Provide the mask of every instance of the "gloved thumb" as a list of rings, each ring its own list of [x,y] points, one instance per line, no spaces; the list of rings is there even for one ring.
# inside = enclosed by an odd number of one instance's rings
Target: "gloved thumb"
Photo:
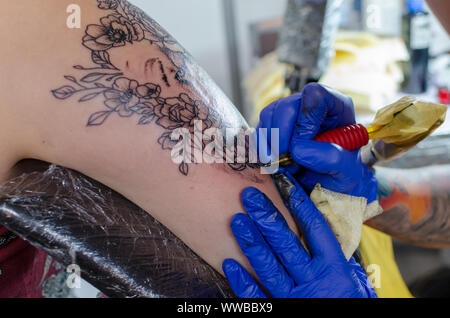
[[[339,127],[355,123],[355,117],[353,103],[350,97],[333,90],[323,85],[315,83],[310,83],[302,90],[301,107],[297,115],[297,118],[292,137],[292,142],[299,140],[312,140],[317,135],[329,130]]]
[[[335,144],[326,142],[307,140],[297,140],[291,144],[291,150],[290,150],[292,159],[298,164],[312,171],[323,174],[328,174],[333,175],[345,170],[348,162],[352,162],[351,159],[352,153]]]

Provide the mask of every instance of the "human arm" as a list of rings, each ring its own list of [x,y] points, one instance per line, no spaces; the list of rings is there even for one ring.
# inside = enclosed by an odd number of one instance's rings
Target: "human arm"
[[[192,119],[202,119],[208,127],[243,129],[249,128],[233,105],[181,47],[154,21],[140,10],[124,1],[88,0],[77,1],[81,9],[82,29],[68,29],[66,23],[68,1],[48,0],[36,5],[35,1],[1,1],[0,37],[3,44],[0,59],[1,72],[0,89],[3,98],[0,104],[1,120],[0,148],[4,159],[0,164],[4,180],[10,169],[17,161],[26,158],[39,159],[77,170],[105,184],[123,195],[150,213],[216,269],[221,270],[221,262],[226,257],[234,257],[247,264],[227,227],[232,215],[241,208],[239,193],[242,188],[256,185],[268,195],[285,215],[295,231],[295,226],[285,209],[269,177],[260,174],[257,166],[249,164],[176,164],[172,162],[169,135],[177,127],[192,129]]]
[[[384,210],[382,214],[368,221],[367,224],[404,242],[415,245],[431,248],[450,248],[450,165],[439,165],[406,170],[376,167],[376,174],[379,184],[379,201]]]
[[[450,165],[441,165],[404,170],[376,167],[376,174],[379,184],[379,191],[380,203],[384,210],[382,214],[368,221],[367,224],[394,237],[399,240],[410,244],[432,248],[450,248],[450,227],[449,223],[450,215],[450,182]],[[428,5],[446,30],[450,34],[450,2],[439,0],[427,0]]]

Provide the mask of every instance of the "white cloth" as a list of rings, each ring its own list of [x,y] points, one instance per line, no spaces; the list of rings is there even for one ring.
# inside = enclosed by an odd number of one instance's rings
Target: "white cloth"
[[[344,254],[348,261],[357,248],[361,238],[362,226],[365,221],[382,213],[382,209],[377,200],[367,205],[367,199],[363,197],[358,197],[335,192],[322,188],[320,184],[317,184],[312,192],[310,197],[317,208],[325,217],[335,234],[342,248]]]

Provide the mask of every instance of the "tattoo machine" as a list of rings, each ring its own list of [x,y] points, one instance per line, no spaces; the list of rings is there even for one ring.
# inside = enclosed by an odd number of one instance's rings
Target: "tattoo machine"
[[[444,122],[447,108],[446,106],[439,104],[423,102],[411,97],[407,96],[392,104],[384,107],[378,111],[372,124],[366,127],[360,124],[341,127],[328,131],[316,137],[314,140],[319,141],[334,143],[350,151],[354,151],[363,147],[361,154],[363,162],[370,166],[380,161],[386,161],[391,159],[408,150],[427,137]],[[268,166],[276,164],[284,166],[294,163],[289,153],[282,155],[276,160],[268,164]]]

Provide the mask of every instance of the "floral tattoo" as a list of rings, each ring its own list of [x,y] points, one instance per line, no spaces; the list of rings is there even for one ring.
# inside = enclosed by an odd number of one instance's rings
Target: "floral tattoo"
[[[74,69],[87,74],[79,78],[72,76],[65,76],[67,84],[51,91],[54,97],[62,100],[77,96],[79,102],[87,102],[98,98],[103,100],[104,109],[91,114],[87,122],[87,126],[100,126],[113,115],[124,118],[135,117],[139,125],[146,125],[154,123],[166,131],[157,139],[163,149],[173,149],[176,143],[170,137],[171,133],[178,128],[194,129],[194,121],[199,120],[203,121],[203,131],[213,127],[222,128],[222,122],[213,109],[206,107],[202,101],[191,98],[188,94],[182,93],[173,97],[161,97],[162,89],[171,86],[167,74],[172,74],[177,83],[190,85],[189,81],[185,78],[186,60],[187,53],[162,27],[138,8],[123,0],[97,0],[98,8],[109,12],[106,16],[100,19],[100,24],[92,24],[87,26],[82,42],[83,46],[90,50],[93,66],[89,67],[75,65]],[[144,41],[158,48],[167,58],[173,67],[168,68],[158,58],[150,59],[145,63],[152,67],[158,67],[162,76],[162,85],[154,83],[140,83],[136,80],[126,77],[123,72],[112,63],[110,57],[111,50]],[[257,163],[251,163],[247,159],[245,163],[232,163],[227,166],[236,171],[242,171],[249,167],[254,169],[261,166]],[[183,162],[179,165],[179,171],[184,175],[188,174],[189,168],[187,163]],[[203,141],[202,148],[206,146]]]

